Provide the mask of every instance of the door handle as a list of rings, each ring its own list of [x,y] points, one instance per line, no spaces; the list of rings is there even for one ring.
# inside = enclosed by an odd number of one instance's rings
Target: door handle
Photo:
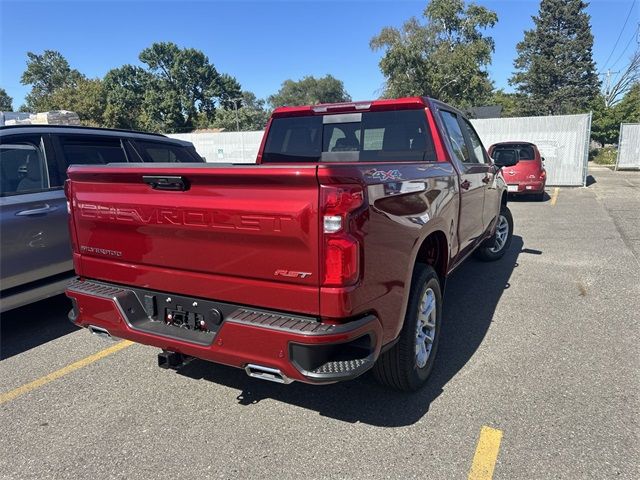
[[[52,207],[48,204],[44,204],[43,206],[39,206],[33,209],[19,211],[14,215],[18,216],[30,216],[43,215],[53,211],[57,208]]]
[[[460,183],[460,187],[465,190],[467,190],[471,187],[471,183],[467,180],[464,180],[464,181]]]

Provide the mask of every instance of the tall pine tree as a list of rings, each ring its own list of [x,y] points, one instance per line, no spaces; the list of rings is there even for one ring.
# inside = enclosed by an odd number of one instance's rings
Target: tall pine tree
[[[589,22],[591,17],[585,12],[587,4],[581,0],[542,0],[538,16],[533,17],[535,28],[524,32],[524,40],[517,44],[518,55],[514,63],[516,70],[509,82],[526,96],[522,113],[537,115],[578,113],[588,111],[590,104],[598,94],[599,82],[592,55],[593,39]]]

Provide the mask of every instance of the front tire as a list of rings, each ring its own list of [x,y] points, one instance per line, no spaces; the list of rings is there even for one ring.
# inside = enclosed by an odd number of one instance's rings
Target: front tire
[[[414,270],[404,323],[397,342],[392,348],[381,355],[373,368],[373,373],[378,382],[393,389],[410,392],[418,389],[425,384],[432,370],[437,351],[442,315],[442,296],[439,278],[432,267],[424,264],[417,264]]]
[[[498,218],[495,235],[489,241],[482,244],[476,251],[477,256],[480,260],[487,261],[496,261],[503,257],[505,253],[508,249],[511,243],[513,234],[513,220],[509,207],[502,205]]]

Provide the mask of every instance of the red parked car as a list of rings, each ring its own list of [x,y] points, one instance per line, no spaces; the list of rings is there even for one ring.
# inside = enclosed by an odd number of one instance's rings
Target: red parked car
[[[543,162],[544,160],[535,144],[524,142],[502,142],[492,145],[489,149],[489,153],[492,158],[499,160],[507,158],[511,159],[515,158],[519,161],[516,165],[504,169],[503,174],[508,186],[508,192],[512,194],[519,194],[534,195],[536,200],[541,201],[544,199],[545,186],[546,182],[546,172]]]

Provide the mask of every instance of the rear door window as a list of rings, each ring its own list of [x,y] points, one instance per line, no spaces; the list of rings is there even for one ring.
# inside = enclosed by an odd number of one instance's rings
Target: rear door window
[[[472,162],[470,154],[465,141],[464,135],[458,122],[457,115],[451,112],[445,110],[441,110],[440,113],[442,119],[445,125],[445,129],[453,150],[454,154],[461,163],[470,163]]]
[[[66,166],[73,165],[97,165],[111,163],[118,163],[127,162],[127,158],[122,144],[121,139],[102,136],[80,135],[69,135],[60,137],[61,144]]]
[[[49,188],[49,177],[45,157],[43,153],[41,140],[38,136],[31,138],[3,138],[0,147],[0,196],[39,192]]]
[[[196,162],[197,160],[193,158],[185,147],[161,142],[135,141],[143,158],[146,156],[145,162],[146,161],[157,163],[174,163],[178,162],[183,163]]]
[[[284,118],[275,118],[271,124],[262,158],[263,163],[290,162],[319,162],[363,161],[370,162],[383,161],[387,162],[400,161],[435,161],[436,157],[431,134],[427,126],[424,110],[404,110],[398,111],[370,112]]]

